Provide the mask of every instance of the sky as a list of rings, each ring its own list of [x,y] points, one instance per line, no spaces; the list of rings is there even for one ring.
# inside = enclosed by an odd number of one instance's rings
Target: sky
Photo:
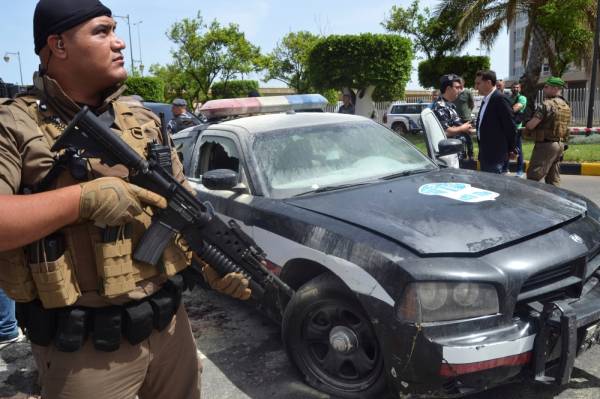
[[[103,0],[104,4],[110,8],[115,16],[130,16],[132,49],[134,61],[141,59],[147,70],[152,63],[165,64],[171,62],[171,51],[175,47],[164,34],[172,24],[184,18],[194,18],[199,10],[206,22],[216,19],[222,24],[237,23],[250,42],[260,47],[263,53],[269,53],[286,33],[305,30],[318,34],[356,34],[365,32],[386,33],[381,25],[394,5],[407,7],[413,0],[401,0],[397,1],[379,0],[375,2],[350,0],[311,0],[293,1],[265,0],[223,0],[219,1],[169,0]],[[37,0],[0,0],[3,22],[0,26],[0,52],[3,57],[8,52],[20,54],[24,84],[31,84],[33,72],[38,68],[39,61],[33,50],[33,13]],[[508,76],[509,64],[508,34],[505,29],[488,54],[485,49],[480,50],[477,40],[473,40],[461,54],[490,55],[492,68],[500,78]],[[0,61],[0,76],[5,82],[20,83],[19,63],[16,55],[9,54],[9,62]],[[123,18],[116,18],[118,24],[117,33],[130,45],[127,21]],[[417,62],[413,62],[414,71],[406,89],[419,89],[416,71]],[[281,83],[274,81],[260,83],[261,87],[282,87]],[[421,6],[435,7],[438,0],[421,0]],[[125,51],[126,62],[129,69],[131,53],[129,47]]]

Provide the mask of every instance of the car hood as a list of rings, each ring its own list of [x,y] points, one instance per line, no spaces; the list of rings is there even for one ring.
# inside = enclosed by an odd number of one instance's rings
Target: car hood
[[[539,184],[512,177],[462,170],[445,169],[329,192],[288,199],[286,203],[358,226],[397,242],[422,255],[463,254],[475,254],[492,250],[535,236],[556,228],[584,215],[587,209],[584,202],[566,192],[557,195]]]

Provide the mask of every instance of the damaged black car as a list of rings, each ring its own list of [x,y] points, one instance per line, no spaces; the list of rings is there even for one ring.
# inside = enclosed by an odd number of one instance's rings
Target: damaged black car
[[[529,181],[450,167],[462,145],[446,137],[429,109],[422,114],[430,157],[425,156],[394,132],[370,120],[356,116],[324,113],[290,113],[241,117],[183,131],[173,138],[184,155],[185,172],[203,200],[210,200],[218,214],[237,221],[268,255],[268,266],[296,291],[292,298],[277,298],[265,306],[281,321],[283,341],[290,358],[309,385],[340,398],[379,398],[386,389],[416,397],[458,397],[502,384],[522,380],[559,385],[568,383],[576,356],[600,340],[600,210],[592,202],[572,192]]]

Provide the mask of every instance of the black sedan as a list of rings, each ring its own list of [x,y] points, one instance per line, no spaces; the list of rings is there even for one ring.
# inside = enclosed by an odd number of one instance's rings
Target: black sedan
[[[268,254],[268,266],[296,291],[291,300],[273,300],[268,313],[281,316],[282,336],[290,358],[311,385],[334,396],[348,398],[379,398],[385,389],[425,397],[457,397],[508,382],[525,379],[560,385],[568,382],[576,355],[599,341],[600,299],[600,210],[588,200],[571,192],[519,179],[440,166],[439,156],[453,157],[458,150],[454,140],[445,140],[433,116],[425,111],[424,124],[433,161],[389,129],[359,116],[320,113],[296,113],[250,116],[185,130],[174,137],[183,155],[186,173],[203,200],[210,200],[217,212],[238,222]]]

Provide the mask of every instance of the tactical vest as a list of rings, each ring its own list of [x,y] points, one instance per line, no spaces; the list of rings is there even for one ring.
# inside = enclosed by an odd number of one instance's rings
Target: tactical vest
[[[546,114],[543,119],[531,134],[532,138],[537,142],[550,141],[565,141],[568,139],[569,133],[568,127],[571,120],[571,110],[569,104],[561,97],[556,97],[545,100],[544,104],[546,108]]]
[[[168,245],[157,267],[132,260],[132,253],[151,221],[151,209],[147,206],[144,212],[133,220],[130,228],[121,227],[114,241],[105,242],[102,235],[103,230],[88,222],[64,227],[57,232],[63,239],[64,248],[57,259],[49,259],[48,254],[52,248],[50,243],[31,245],[25,248],[0,253],[0,285],[11,298],[18,302],[28,302],[38,297],[46,309],[73,305],[86,292],[95,292],[114,303],[124,303],[133,298],[129,297],[140,281],[163,275],[164,280],[182,270],[190,264],[191,254],[179,238]],[[147,158],[147,144],[155,139],[160,140],[160,127],[155,119],[141,126],[132,110],[123,103],[113,102],[116,126],[122,127],[122,131],[113,130],[140,155]],[[24,96],[16,99],[13,105],[24,111],[35,121],[49,146],[53,145],[66,126],[57,122],[56,116],[51,110],[41,111],[37,97]],[[88,180],[105,176],[114,176],[127,179],[127,171],[123,166],[107,167],[94,158],[88,161]],[[55,189],[81,183],[73,178],[69,170],[64,170],[51,187]],[[103,307],[106,303],[92,305]],[[172,152],[172,158],[178,156]],[[131,230],[127,236],[125,230]]]

